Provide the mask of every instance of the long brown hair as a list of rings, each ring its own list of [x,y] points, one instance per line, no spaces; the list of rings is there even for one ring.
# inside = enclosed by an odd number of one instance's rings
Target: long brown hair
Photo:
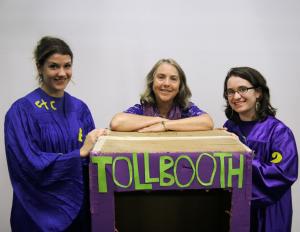
[[[176,68],[178,72],[180,81],[179,91],[177,95],[174,100],[174,103],[178,105],[180,108],[185,109],[189,106],[189,101],[192,95],[190,90],[187,84],[186,77],[186,76],[183,70],[178,63],[174,60],[170,58],[167,59],[162,59],[157,62],[150,71],[146,77],[146,87],[144,91],[141,95],[140,101],[142,104],[146,104],[155,105],[156,103],[156,99],[152,87],[153,89],[153,83],[155,74],[159,66],[164,63],[170,64]]]

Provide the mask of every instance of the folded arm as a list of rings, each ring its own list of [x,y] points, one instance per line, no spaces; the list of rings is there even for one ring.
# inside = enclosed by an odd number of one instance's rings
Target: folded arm
[[[201,115],[182,119],[172,120],[168,120],[164,122],[164,125],[160,122],[150,126],[140,129],[139,132],[156,132],[169,130],[170,131],[194,131],[209,130],[213,129],[213,122],[211,118],[208,114],[203,114]]]
[[[168,120],[160,117],[145,116],[127,113],[117,113],[113,118],[110,123],[110,126],[111,130],[116,131],[124,131],[128,132],[137,131],[143,128],[148,127],[155,124]]]
[[[114,116],[110,124],[111,129],[117,131],[128,131],[151,132],[156,132],[169,130],[178,131],[189,131],[204,130],[208,130],[213,129],[213,122],[211,118],[208,114],[203,114],[199,116],[191,117],[182,119],[174,120],[170,120],[163,118],[159,117],[145,116],[126,113],[119,113]],[[161,123],[164,122],[164,125]]]

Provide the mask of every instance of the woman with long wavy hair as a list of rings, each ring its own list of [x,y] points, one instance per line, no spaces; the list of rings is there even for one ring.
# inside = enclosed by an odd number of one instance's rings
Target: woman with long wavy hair
[[[146,77],[146,88],[140,99],[140,104],[136,104],[125,111],[114,116],[110,124],[112,130],[119,131],[157,132],[164,131],[185,131],[208,130],[213,129],[213,122],[210,116],[190,101],[191,96],[191,92],[187,84],[185,73],[176,61],[172,59],[161,59],[155,64]]]

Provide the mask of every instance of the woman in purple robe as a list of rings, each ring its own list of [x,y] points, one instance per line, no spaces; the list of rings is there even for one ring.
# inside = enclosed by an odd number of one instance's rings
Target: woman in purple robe
[[[276,110],[271,106],[269,90],[265,79],[257,70],[247,67],[237,67],[230,70],[227,75],[224,84],[224,91],[223,95],[226,101],[226,106],[225,113],[228,119],[224,125],[227,130],[236,134],[242,142],[252,149],[254,153],[252,165],[252,179],[253,183],[252,188],[251,215],[251,231],[260,232],[286,232],[291,231],[292,217],[292,207],[291,186],[296,181],[298,174],[298,156],[296,144],[292,131],[282,122],[275,117]]]
[[[72,76],[73,54],[68,45],[61,39],[50,37],[43,37],[39,42],[34,52],[40,87],[13,103],[5,118],[5,144],[8,167],[13,190],[13,202],[11,214],[11,227],[13,232],[62,231],[90,231],[88,172],[89,153],[98,137],[104,134],[104,130],[95,128],[92,116],[86,104],[80,100],[68,94],[65,90]]]
[[[121,131],[155,132],[166,131],[170,130],[177,131],[209,130],[213,128],[213,122],[211,118],[208,114],[201,110],[189,100],[191,96],[191,92],[187,84],[185,73],[179,65],[172,59],[160,59],[154,66],[148,74],[146,78],[146,88],[140,99],[140,104],[137,104],[131,107],[124,112],[116,114],[113,118],[110,125],[112,130]]]

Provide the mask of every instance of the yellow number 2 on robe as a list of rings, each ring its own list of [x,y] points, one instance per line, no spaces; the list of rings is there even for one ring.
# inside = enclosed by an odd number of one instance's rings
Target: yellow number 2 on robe
[[[277,152],[273,152],[272,154],[272,158],[273,158],[271,161],[271,162],[276,164],[281,162],[282,158],[282,157],[281,153]]]

